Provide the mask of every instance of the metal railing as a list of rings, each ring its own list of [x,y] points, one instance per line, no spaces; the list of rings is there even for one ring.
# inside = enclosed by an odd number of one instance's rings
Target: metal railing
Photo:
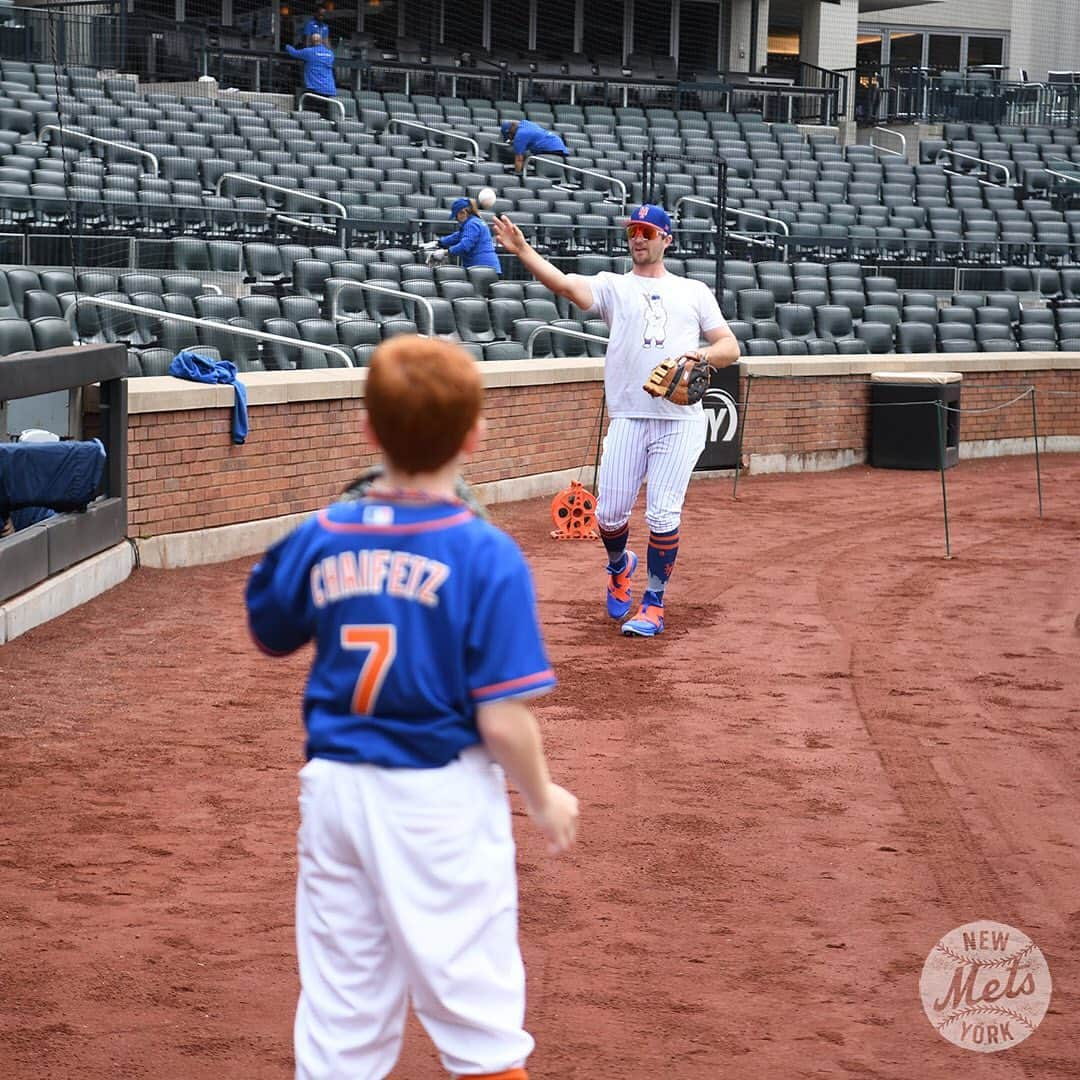
[[[336,287],[333,297],[330,300],[330,318],[336,322],[341,316],[340,307],[341,295],[353,288],[397,296],[401,299],[422,305],[429,321],[428,325],[430,336],[435,336],[435,320],[434,309],[427,298],[387,286],[365,281],[355,281],[351,279],[326,279],[334,282]]]
[[[535,328],[529,335],[526,341],[525,347],[528,359],[534,357],[533,348],[536,338],[540,335],[545,333],[565,336],[588,341],[595,341],[607,345],[609,339],[582,331],[577,331],[567,328],[544,325]]]
[[[729,207],[726,212],[729,216],[734,217],[739,215],[779,226],[781,231],[786,239],[790,237],[790,227],[783,219],[775,218],[757,212],[739,208]],[[719,204],[710,201],[698,196],[687,195],[679,198],[676,202],[674,210],[676,218],[680,219],[680,208],[683,203],[706,206],[714,210],[719,208]]]
[[[1062,188],[1071,186],[1075,189],[1077,193],[1080,193],[1080,164],[1073,166],[1075,171],[1070,172],[1062,171],[1060,167],[1062,161],[1057,168],[1044,167],[1047,174],[1060,180],[1066,183],[1055,186],[1059,193]]]
[[[62,136],[74,136],[97,144],[115,148],[150,159],[152,163],[154,177],[159,176],[159,159],[152,153],[132,145],[112,140],[105,139],[68,128],[50,124],[43,127],[38,135],[43,143],[47,133],[54,132],[58,133]]]
[[[901,143],[901,150],[897,150],[875,143],[873,132],[871,135],[869,146],[873,149],[880,152],[902,157],[905,161],[908,160],[907,138],[903,133],[883,126],[875,126],[872,131],[875,133],[879,132],[899,139]]]
[[[335,98],[324,95],[312,91],[308,91],[300,96],[298,104],[302,111],[304,101],[309,97],[335,106],[340,112],[340,120],[343,121],[347,118],[346,110],[342,102]]]
[[[1004,185],[994,185],[988,174],[985,183],[995,186],[1013,186],[1012,174],[1009,168],[1003,164],[978,157],[964,152],[943,148],[936,154],[936,163],[940,164],[941,157],[946,156],[976,162],[988,168],[1000,169],[1005,175]]]
[[[540,162],[553,165],[567,171],[595,177],[617,186],[621,189],[621,198],[620,202],[621,208],[625,210],[628,199],[628,190],[626,185],[622,180],[597,171],[570,165],[566,162],[551,158],[540,156],[533,156],[527,159],[523,171],[523,176],[531,163]]]
[[[985,72],[954,72],[936,73],[926,68],[872,63],[840,72],[854,80],[855,117],[859,123],[867,125],[885,121],[963,122],[1020,125],[1074,125],[1080,122],[1080,85],[1048,81],[1044,83],[999,79]]]
[[[332,206],[339,211],[342,218],[348,218],[346,207],[340,202],[310,193],[305,191],[276,185],[247,174],[229,172],[221,175],[218,179],[214,193],[220,197],[223,183],[227,180],[233,180],[296,197]]]
[[[456,132],[439,128],[416,121],[391,116],[387,124],[387,128],[393,125],[418,128],[441,135],[445,138],[454,139],[468,143],[473,149],[473,156],[472,160],[477,161],[481,160],[479,143],[474,139]]]
[[[75,303],[71,304],[65,316],[76,340],[80,340],[77,322],[78,308],[84,305],[95,306],[145,316],[157,321],[172,321],[206,327],[211,326],[215,333],[228,333],[261,341],[277,342],[295,349],[310,349],[334,355],[344,360],[346,367],[356,367],[350,353],[339,346],[332,346],[241,327],[232,326],[228,323],[188,316],[106,299],[99,296],[79,294]]]

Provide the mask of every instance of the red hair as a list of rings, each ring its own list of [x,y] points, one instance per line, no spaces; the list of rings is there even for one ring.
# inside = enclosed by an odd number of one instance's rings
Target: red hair
[[[372,355],[365,393],[366,407],[376,435],[391,465],[409,474],[432,472],[458,456],[465,438],[479,418],[483,401],[483,386],[478,365],[465,350],[444,340],[401,334],[381,343]]]

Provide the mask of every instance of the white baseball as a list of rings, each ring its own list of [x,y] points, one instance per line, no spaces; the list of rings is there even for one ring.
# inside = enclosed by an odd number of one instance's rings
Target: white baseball
[[[478,206],[482,209],[489,210],[493,207],[497,197],[496,192],[491,187],[484,187],[478,192],[476,201]]]

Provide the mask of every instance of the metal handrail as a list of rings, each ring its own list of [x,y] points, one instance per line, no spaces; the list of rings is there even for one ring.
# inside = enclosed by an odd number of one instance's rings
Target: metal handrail
[[[395,296],[423,305],[429,321],[430,336],[435,336],[435,321],[434,308],[427,298],[390,287],[365,281],[357,281],[350,279],[327,279],[327,287],[331,281],[343,283],[337,290],[330,303],[330,318],[335,321],[339,315],[339,302],[342,295],[350,286]]]
[[[621,201],[621,207],[624,211],[628,200],[628,190],[626,185],[622,180],[597,171],[574,166],[562,161],[540,156],[536,156],[527,158],[523,170],[523,177],[531,162],[544,162],[561,168],[565,170],[585,175],[590,175],[606,181],[610,184],[618,185],[622,192]]]
[[[317,196],[303,190],[283,187],[246,174],[227,172],[220,176],[215,187],[215,194],[220,196],[223,183],[228,179],[239,180],[255,186],[279,192],[332,206],[339,210],[342,217],[347,219],[348,215],[344,204],[321,196]]]
[[[1005,186],[1013,186],[1013,181],[1011,172],[1008,167],[1000,163],[991,161],[963,152],[943,148],[937,152],[935,163],[940,163],[940,159],[942,155],[946,155],[957,158],[974,161],[986,166],[1002,170],[1005,174]]]
[[[343,103],[336,98],[327,96],[310,90],[301,95],[298,103],[301,110],[303,109],[303,103],[306,98],[311,97],[328,103],[336,106],[341,111],[341,120],[343,121],[348,117]]]
[[[728,208],[727,212],[731,215],[739,215],[779,225],[786,237],[790,237],[790,227],[784,220],[767,216],[754,211],[745,210],[740,208]],[[676,218],[680,217],[680,208],[683,202],[688,202],[698,205],[703,205],[715,209],[719,209],[719,204],[709,201],[698,196],[689,196],[681,196],[676,202],[674,210]]]
[[[907,141],[906,137],[903,133],[877,124],[873,129],[874,132],[879,132],[900,138],[902,150],[898,151],[887,147],[881,146],[875,143],[873,133],[871,136],[869,144],[871,148],[882,152],[902,157],[907,161]]]
[[[275,213],[275,220],[277,221],[299,226],[310,230],[322,232],[337,236],[339,231],[332,226],[316,223],[313,221],[307,221],[284,214],[280,213]]]
[[[388,129],[393,124],[410,127],[414,127],[437,133],[445,138],[457,139],[469,143],[473,148],[474,152],[473,161],[481,161],[479,143],[474,139],[451,130],[447,130],[404,118],[391,117],[387,124]]]
[[[1076,164],[1077,171],[1071,174],[1047,167],[1045,170],[1049,175],[1056,176],[1062,179],[1075,183],[1080,183],[1080,164]]]
[[[571,337],[608,344],[609,339],[585,332],[572,330],[567,328],[544,325],[534,329],[527,338],[525,348],[529,358],[533,358],[533,344],[536,338],[542,333],[561,334]]]
[[[76,319],[79,306],[87,304],[149,316],[158,320],[168,320],[204,326],[212,321],[106,299],[93,295],[79,295],[67,310],[66,317],[75,337],[79,337]],[[340,347],[321,344],[231,325],[225,322],[212,322],[215,329],[254,339],[278,342],[297,349],[311,349],[335,355],[344,360],[347,367],[355,367],[352,356]]]
[[[156,178],[160,172],[159,161],[156,155],[138,147],[113,140],[104,139],[78,131],[56,125],[45,125],[38,135],[43,139],[47,132],[58,132],[61,136],[70,135],[76,136],[92,142],[121,149],[150,159],[153,164],[153,174]]]

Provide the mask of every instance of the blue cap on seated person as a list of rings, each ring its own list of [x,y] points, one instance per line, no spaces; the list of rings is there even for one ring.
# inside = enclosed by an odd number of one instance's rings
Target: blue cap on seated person
[[[455,200],[452,205],[450,213],[450,220],[455,220],[458,213],[464,210],[470,209],[471,203],[469,199],[463,197]]]
[[[661,207],[649,204],[643,204],[632,212],[627,222],[627,228],[636,224],[644,224],[649,225],[658,230],[664,235],[671,235],[672,229],[671,219],[667,212]]]
[[[509,140],[510,137],[511,121],[505,120],[500,123],[500,130],[504,140]]]

